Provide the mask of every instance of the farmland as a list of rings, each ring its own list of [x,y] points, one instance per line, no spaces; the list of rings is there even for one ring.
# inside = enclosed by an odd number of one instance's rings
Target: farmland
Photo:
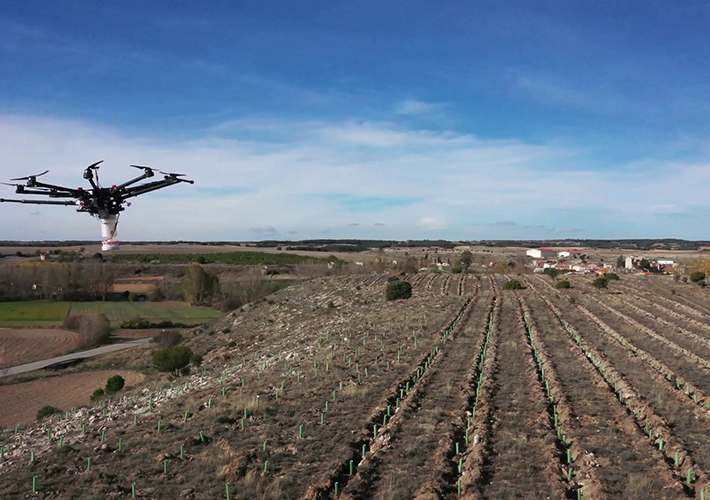
[[[138,498],[356,498],[360,499],[497,498],[708,498],[710,462],[710,298],[697,286],[674,284],[670,278],[624,276],[602,292],[592,287],[592,278],[572,277],[570,290],[557,290],[547,276],[516,276],[526,289],[514,291],[501,290],[507,276],[419,274],[404,277],[415,287],[411,300],[385,302],[386,274],[365,274],[311,280],[273,294],[270,301],[250,305],[188,333],[188,345],[205,356],[203,368],[187,376],[152,381],[111,401],[57,416],[46,425],[1,431],[0,488],[9,499],[28,496],[35,478],[39,494],[47,498],[130,497],[134,488]]]
[[[81,347],[82,341],[81,335],[75,332],[65,330],[44,328],[38,329],[14,329],[0,328],[0,368],[28,363],[34,361],[50,358]]]
[[[138,318],[154,321],[170,320],[194,324],[218,317],[222,314],[212,309],[201,307],[194,307],[182,302],[67,302],[33,301],[29,302],[0,302],[0,325],[24,327],[33,326],[60,326],[68,314],[76,312],[97,311],[105,314],[114,325],[126,320]]]

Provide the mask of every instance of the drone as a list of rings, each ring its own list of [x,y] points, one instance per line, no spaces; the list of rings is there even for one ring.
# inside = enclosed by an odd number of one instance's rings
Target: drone
[[[48,170],[38,174],[12,179],[12,181],[25,181],[25,184],[16,184],[2,183],[16,188],[16,194],[45,196],[59,200],[0,199],[0,203],[15,203],[45,205],[78,206],[77,212],[88,213],[100,220],[102,233],[102,251],[118,250],[120,246],[117,240],[117,228],[120,215],[130,203],[125,200],[150,192],[180,183],[194,184],[194,180],[183,179],[186,174],[159,172],[164,175],[163,179],[140,184],[136,183],[155,176],[155,169],[146,166],[134,165],[129,166],[143,171],[142,175],[121,184],[103,188],[99,182],[98,170],[103,159],[85,168],[83,176],[91,185],[91,189],[62,187],[36,180],[50,171]]]

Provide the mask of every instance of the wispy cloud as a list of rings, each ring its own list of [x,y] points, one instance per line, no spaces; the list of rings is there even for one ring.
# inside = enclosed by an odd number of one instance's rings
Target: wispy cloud
[[[576,232],[577,236],[605,236],[615,231],[672,236],[697,235],[697,215],[709,210],[710,170],[708,162],[674,163],[651,159],[600,171],[585,163],[581,150],[513,140],[492,140],[461,133],[402,127],[388,122],[336,121],[297,121],[262,117],[260,127],[278,131],[279,144],[239,131],[227,136],[210,128],[190,140],[131,135],[90,123],[32,116],[0,115],[0,140],[5,145],[0,177],[11,178],[49,167],[48,181],[73,186],[80,184],[83,167],[101,158],[107,160],[100,172],[105,183],[120,182],[134,173],[125,166],[135,162],[189,174],[197,184],[178,186],[137,198],[121,219],[120,237],[131,239],[263,239],[279,233],[309,238],[328,230],[333,237],[346,237],[356,230],[360,237],[408,238],[434,235],[453,238],[557,234]],[[0,205],[0,224],[5,238],[97,239],[99,231],[95,220],[66,208],[40,207],[31,211],[43,214],[29,222],[30,212],[25,206]],[[688,213],[691,217],[671,226],[652,214]],[[349,226],[355,218],[360,226]],[[1,196],[14,197],[9,190]]]
[[[432,103],[416,100],[405,100],[396,104],[394,109],[397,114],[402,115],[438,115],[444,110],[445,106],[439,103]]]

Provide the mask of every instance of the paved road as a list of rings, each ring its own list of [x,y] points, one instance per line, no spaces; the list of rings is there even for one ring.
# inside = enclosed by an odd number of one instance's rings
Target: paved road
[[[57,363],[71,360],[88,358],[141,345],[150,342],[151,338],[143,338],[120,343],[102,346],[97,348],[52,358],[7,368],[0,369],[0,378],[11,375],[38,370]]]

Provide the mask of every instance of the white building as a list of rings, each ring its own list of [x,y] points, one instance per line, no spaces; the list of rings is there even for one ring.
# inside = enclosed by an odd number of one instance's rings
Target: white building
[[[557,251],[553,249],[537,248],[539,249],[530,249],[526,251],[526,255],[530,257],[547,259],[550,258],[557,258]]]

